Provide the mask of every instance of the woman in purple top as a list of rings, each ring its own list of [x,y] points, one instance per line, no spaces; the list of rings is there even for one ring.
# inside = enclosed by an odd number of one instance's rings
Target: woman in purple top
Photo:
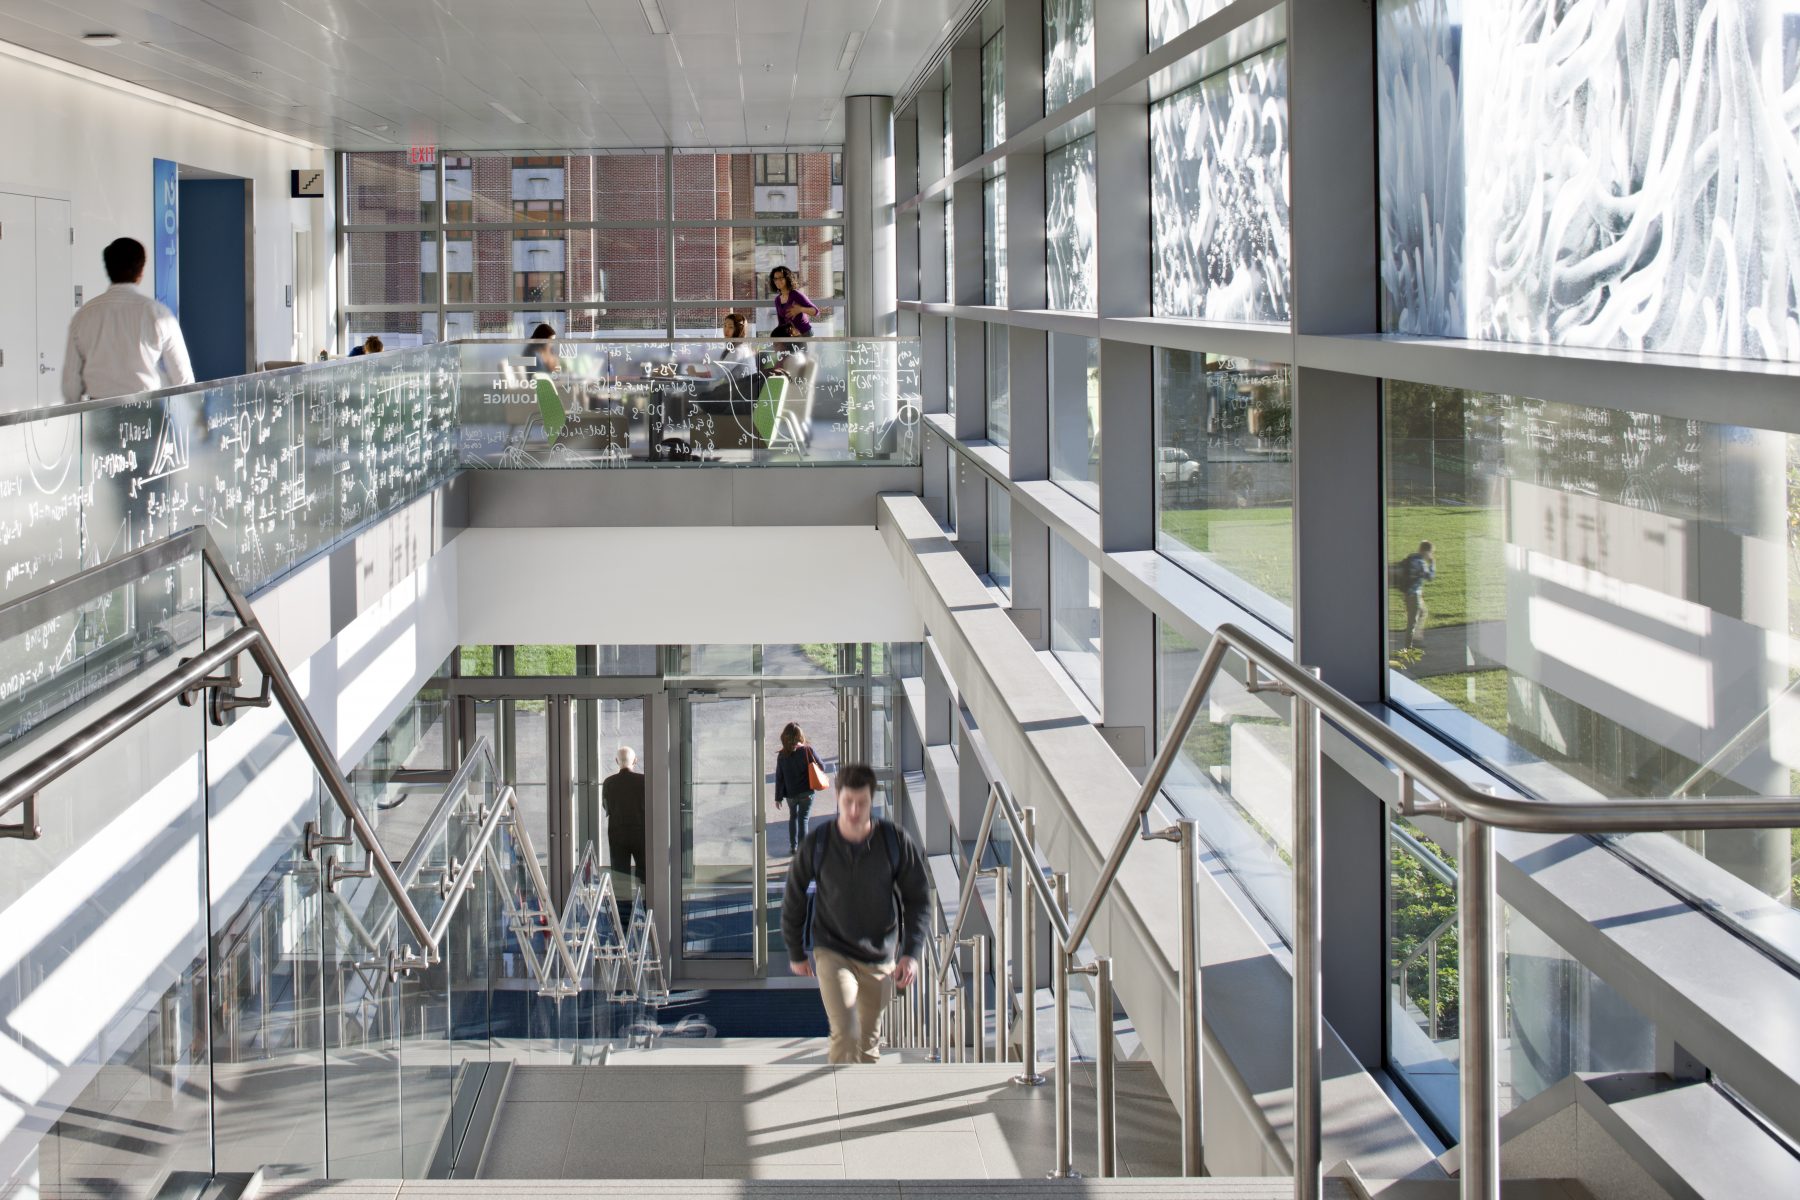
[[[809,318],[820,316],[820,310],[796,287],[790,270],[785,266],[778,266],[769,273],[769,284],[775,295],[777,322],[791,327],[794,336],[805,337],[813,336]]]

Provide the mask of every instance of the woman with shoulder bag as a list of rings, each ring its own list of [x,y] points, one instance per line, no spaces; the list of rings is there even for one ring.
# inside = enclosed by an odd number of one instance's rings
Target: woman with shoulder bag
[[[775,765],[775,802],[778,807],[787,802],[789,812],[788,825],[791,853],[797,853],[808,830],[808,820],[814,793],[828,789],[830,785],[822,763],[807,741],[798,723],[790,722],[782,730],[780,736],[781,749],[777,753]]]

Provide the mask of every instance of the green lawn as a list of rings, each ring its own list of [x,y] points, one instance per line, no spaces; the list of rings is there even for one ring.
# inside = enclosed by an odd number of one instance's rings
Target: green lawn
[[[1496,509],[1462,506],[1393,506],[1388,508],[1388,562],[1400,561],[1425,539],[1434,542],[1437,576],[1425,589],[1428,629],[1505,618],[1505,567],[1500,513]],[[1285,507],[1166,511],[1162,515],[1161,530],[1272,596],[1289,603],[1292,597],[1292,513]],[[1399,591],[1388,590],[1391,629],[1404,627],[1404,602]]]
[[[1503,734],[1508,732],[1507,672],[1504,668],[1471,672],[1461,672],[1421,677],[1416,681],[1438,696],[1473,716],[1487,726]]]

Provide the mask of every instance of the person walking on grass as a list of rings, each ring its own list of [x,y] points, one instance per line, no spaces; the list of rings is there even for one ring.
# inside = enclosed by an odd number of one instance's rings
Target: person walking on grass
[[[1422,639],[1422,625],[1428,613],[1422,597],[1424,585],[1435,578],[1435,558],[1433,542],[1422,540],[1417,551],[1405,558],[1398,565],[1398,582],[1402,591],[1406,617],[1405,636],[1405,648],[1412,651]]]
[[[816,976],[830,1025],[829,1063],[878,1063],[880,1016],[898,988],[908,987],[917,977],[918,962],[929,927],[930,905],[924,857],[914,840],[891,822],[872,818],[876,777],[870,766],[853,764],[841,767],[834,781],[838,816],[807,835],[796,852],[787,875],[782,906],[782,930],[792,968],[798,976]]]

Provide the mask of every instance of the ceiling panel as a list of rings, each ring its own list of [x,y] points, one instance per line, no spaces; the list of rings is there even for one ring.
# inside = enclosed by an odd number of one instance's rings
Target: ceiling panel
[[[477,150],[546,147],[556,137],[627,146],[816,142],[841,126],[841,100],[848,93],[893,93],[905,85],[961,10],[980,0],[658,0],[672,34],[652,35],[640,0],[0,0],[0,38],[300,137],[353,149],[393,148],[414,139]],[[852,71],[836,70],[847,34],[865,34]],[[124,45],[98,50],[78,41],[83,32],[114,33]],[[517,125],[490,106],[495,100],[524,119]]]

